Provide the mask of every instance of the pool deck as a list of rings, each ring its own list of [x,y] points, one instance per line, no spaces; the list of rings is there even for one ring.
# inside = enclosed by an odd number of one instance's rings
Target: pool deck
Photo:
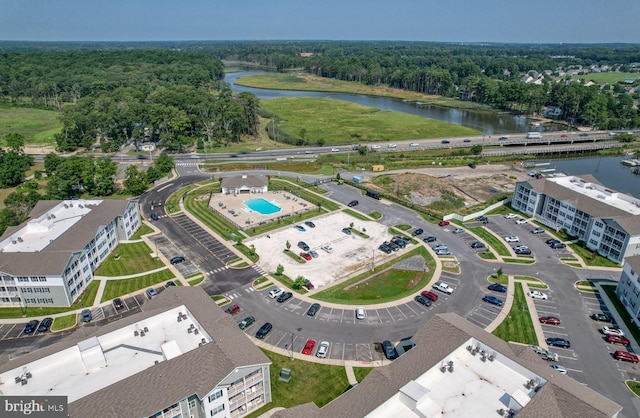
[[[228,194],[224,194],[220,193],[212,195],[209,201],[209,207],[234,224],[240,229],[244,229],[284,217],[288,218],[293,214],[298,214],[315,208],[315,206],[307,201],[284,191],[269,191],[264,193]],[[282,210],[272,214],[264,215],[252,210],[245,206],[244,201],[261,198],[282,208]]]

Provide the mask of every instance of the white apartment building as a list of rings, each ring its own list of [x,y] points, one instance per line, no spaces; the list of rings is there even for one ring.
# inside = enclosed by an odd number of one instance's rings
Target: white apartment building
[[[640,257],[639,255],[626,258],[618,285],[616,290],[616,294],[625,307],[631,317],[638,326],[640,326]]]
[[[39,201],[30,214],[30,219],[21,225],[8,228],[0,239],[0,307],[62,307],[72,305],[93,279],[93,272],[117,246],[120,241],[126,240],[140,227],[141,223],[137,200],[121,201],[117,200],[84,199],[80,200]]]
[[[271,401],[269,359],[238,327],[234,318],[224,313],[201,288],[169,287],[157,297],[145,303],[140,313],[120,319],[98,328],[82,329],[58,343],[14,359],[0,366],[0,390],[4,396],[67,396],[69,417],[132,418],[150,417],[158,418],[240,418]]]
[[[640,254],[640,199],[607,188],[591,175],[581,175],[534,179],[516,183],[511,205],[516,209],[530,216],[541,223],[557,230],[565,229],[569,235],[575,236],[586,243],[587,248],[611,260],[621,264],[625,257]]]

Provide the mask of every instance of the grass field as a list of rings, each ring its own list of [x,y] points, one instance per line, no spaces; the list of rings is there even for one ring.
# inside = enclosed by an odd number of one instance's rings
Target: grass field
[[[54,135],[59,132],[62,127],[62,123],[58,119],[59,113],[55,111],[26,108],[0,107],[0,146],[4,147],[6,144],[2,138],[7,134],[12,133],[17,133],[23,135],[25,139],[25,145],[42,146],[55,145]]]
[[[145,235],[154,232],[152,228],[147,225],[143,223],[141,227],[131,236],[130,240],[136,240],[140,239],[142,235]]]
[[[617,268],[621,268],[620,265],[587,249],[582,247],[577,244],[569,244],[569,246],[578,256],[582,258],[583,262],[588,266],[611,267]]]
[[[353,370],[357,381],[360,382],[373,370],[373,368],[365,367],[354,367]]]
[[[113,280],[109,280],[106,284],[101,302],[104,302],[120,296],[125,295],[144,288],[149,287],[162,282],[167,281],[176,277],[169,269],[146,275],[129,279]]]
[[[279,98],[260,102],[263,108],[280,119],[278,126],[293,137],[306,139],[310,144],[316,144],[322,141],[324,145],[343,144],[350,144],[356,141],[376,141],[473,135],[478,135],[479,131],[446,122],[398,112],[382,111],[378,109],[333,99],[319,98],[291,97],[293,98]]]
[[[95,276],[107,276],[111,277],[118,276],[123,276],[141,273],[159,268],[164,266],[163,262],[156,258],[152,258],[149,254],[153,251],[143,242],[137,242],[139,243],[120,244],[107,258],[99,268],[95,272]],[[116,259],[116,255],[119,255],[119,259]]]
[[[77,321],[77,315],[75,314],[71,314],[55,318],[53,323],[51,327],[51,331],[58,331],[70,328],[76,325]]]
[[[526,344],[538,344],[538,342],[526,302],[524,292],[520,283],[515,283],[515,296],[513,304],[508,316],[494,331],[493,334],[506,341],[511,341]]]
[[[640,73],[636,72],[635,73],[623,72],[604,72],[600,73],[591,73],[584,75],[574,76],[570,78],[585,80],[591,80],[597,83],[605,83],[614,84],[618,82],[621,82],[628,78],[632,78],[636,79],[640,78]]]
[[[486,229],[482,227],[468,227],[467,229],[472,232],[479,237],[484,241],[494,250],[501,256],[507,256],[507,257],[511,255],[508,249],[502,241],[497,237]]]

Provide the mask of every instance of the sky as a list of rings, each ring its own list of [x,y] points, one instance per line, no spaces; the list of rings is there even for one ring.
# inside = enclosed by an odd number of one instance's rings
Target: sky
[[[0,0],[0,40],[45,41],[146,41],[223,40],[378,40],[403,41],[541,43],[640,43],[639,17],[640,13],[640,0],[323,0],[27,0]]]

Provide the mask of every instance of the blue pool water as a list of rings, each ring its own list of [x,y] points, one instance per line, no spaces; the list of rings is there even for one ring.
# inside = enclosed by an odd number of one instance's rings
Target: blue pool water
[[[245,205],[250,209],[261,214],[266,215],[272,214],[281,211],[281,208],[270,202],[262,198],[255,198],[257,199],[252,199],[244,202]]]

